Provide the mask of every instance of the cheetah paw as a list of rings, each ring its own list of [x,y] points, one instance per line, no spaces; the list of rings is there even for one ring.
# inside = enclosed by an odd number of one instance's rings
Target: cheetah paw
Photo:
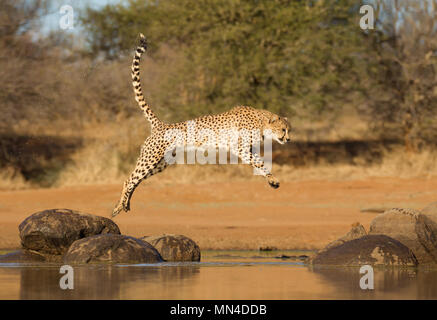
[[[120,206],[118,206],[115,208],[114,209],[112,212],[112,218],[113,218],[119,214],[123,208],[121,207],[123,206],[118,205]]]
[[[125,204],[118,204],[114,209],[112,213],[112,217],[114,217],[118,215],[122,210],[126,212],[130,211],[130,207],[128,203],[127,205]]]
[[[280,184],[280,182],[274,177],[272,176],[268,178],[268,182],[271,187],[275,189],[279,188]]]

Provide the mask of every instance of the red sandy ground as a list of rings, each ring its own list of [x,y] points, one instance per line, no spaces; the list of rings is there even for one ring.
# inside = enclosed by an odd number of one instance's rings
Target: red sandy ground
[[[373,207],[404,207],[420,209],[429,203],[437,200],[437,178],[427,179],[376,178],[357,181],[313,181],[283,182],[278,190],[271,189],[264,181],[256,182],[237,182],[233,183],[156,185],[152,182],[140,186],[133,195],[130,214],[122,213],[114,219],[124,234],[135,236],[154,235],[166,233],[184,234],[197,242],[202,249],[257,249],[263,246],[271,246],[280,249],[318,249],[346,233],[350,228],[352,223],[359,221],[368,229],[370,222],[378,213],[362,213],[359,209]],[[68,208],[108,217],[118,198],[121,189],[121,185],[100,185],[0,192],[0,248],[16,248],[20,246],[18,231],[18,226],[21,221],[34,212],[52,208]]]

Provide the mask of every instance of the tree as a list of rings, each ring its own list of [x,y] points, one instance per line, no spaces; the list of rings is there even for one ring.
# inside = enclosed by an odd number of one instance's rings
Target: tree
[[[110,59],[122,56],[132,48],[136,34],[141,31],[150,38],[153,59],[159,60],[158,48],[165,46],[182,55],[182,63],[174,70],[167,70],[170,75],[162,85],[167,97],[169,92],[178,98],[176,102],[168,97],[161,98],[161,104],[174,106],[173,111],[184,110],[183,117],[221,111],[238,104],[246,104],[287,115],[310,110],[312,114],[332,114],[338,111],[344,103],[351,101],[350,94],[359,91],[361,78],[367,71],[362,57],[366,54],[366,40],[358,25],[359,0],[316,1],[276,0],[269,1],[213,0],[143,1],[131,0],[125,5],[108,5],[102,10],[88,9],[82,22],[88,33],[91,52],[95,55],[103,54]]]
[[[43,46],[33,42],[29,31],[37,24],[40,17],[44,12],[47,3],[41,0],[28,1],[4,0],[0,2],[0,106],[1,110],[0,115],[0,130],[10,129],[11,125],[24,113],[24,110],[32,112],[28,106],[32,105],[35,111],[43,105],[37,103],[42,100],[39,90],[39,82],[38,77],[29,76],[34,72],[34,66],[44,60],[46,55]]]
[[[369,35],[373,38],[373,48],[378,68],[373,74],[380,86],[374,87],[368,106],[376,127],[386,130],[400,129],[405,146],[408,151],[417,151],[422,142],[430,142],[430,139],[435,139],[435,123],[434,118],[437,111],[437,33],[436,0],[417,1],[399,0],[388,1],[379,0],[375,2],[378,12],[377,31]]]

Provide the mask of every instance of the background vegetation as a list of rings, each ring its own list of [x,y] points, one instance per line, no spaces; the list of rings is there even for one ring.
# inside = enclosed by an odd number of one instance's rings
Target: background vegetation
[[[276,162],[288,167],[281,168],[296,178],[295,167],[307,178],[310,170],[317,177],[357,174],[434,174],[437,92],[437,37],[436,0],[378,0],[370,1],[348,0],[271,0],[267,1],[211,0],[163,0],[157,1],[129,0],[95,9],[76,10],[78,33],[69,33],[59,29],[46,34],[41,33],[41,18],[54,8],[58,11],[57,2],[40,0],[22,1],[5,0],[0,3],[0,172],[2,188],[90,183],[120,182],[132,167],[148,127],[134,101],[130,81],[130,62],[137,34],[142,31],[150,39],[150,51],[142,66],[142,84],[147,97],[162,121],[178,121],[209,113],[220,112],[241,104],[267,109],[290,118],[295,129],[295,144],[276,153]],[[375,29],[363,31],[359,26],[359,8],[367,2],[376,9]]]

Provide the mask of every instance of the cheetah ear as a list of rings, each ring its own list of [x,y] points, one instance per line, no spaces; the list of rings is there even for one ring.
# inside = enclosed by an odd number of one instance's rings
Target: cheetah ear
[[[274,114],[274,116],[273,114],[269,121],[269,123],[273,123],[279,120],[279,117],[278,116]]]
[[[288,118],[286,117],[282,118],[287,122],[288,122]]]

